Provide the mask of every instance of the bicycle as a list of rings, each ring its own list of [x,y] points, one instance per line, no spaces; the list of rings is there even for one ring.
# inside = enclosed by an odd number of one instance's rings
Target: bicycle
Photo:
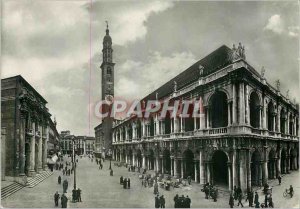
[[[292,197],[294,193],[293,191],[291,195],[288,189],[286,189],[283,193],[283,197],[287,197],[289,195]]]

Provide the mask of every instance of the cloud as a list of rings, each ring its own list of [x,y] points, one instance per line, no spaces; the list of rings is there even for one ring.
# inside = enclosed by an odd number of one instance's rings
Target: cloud
[[[268,19],[268,22],[266,26],[265,25],[264,30],[269,30],[277,34],[280,34],[284,32],[284,24],[282,19],[280,15],[276,14],[272,16]]]

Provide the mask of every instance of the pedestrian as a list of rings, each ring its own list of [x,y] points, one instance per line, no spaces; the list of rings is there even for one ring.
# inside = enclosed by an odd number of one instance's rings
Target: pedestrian
[[[123,183],[123,188],[126,189],[127,187],[127,178],[124,178]]]
[[[127,181],[127,186],[128,188],[126,189],[130,189],[130,178],[128,178]]]
[[[209,191],[208,185],[207,187],[206,185],[204,189],[205,195],[205,199],[208,199]]]
[[[259,204],[259,197],[257,192],[255,192],[254,202],[256,206],[258,202]]]
[[[65,170],[61,171],[63,172],[63,175],[65,175]]]
[[[75,188],[72,190],[72,202],[75,202],[73,203],[77,202],[77,192]]]
[[[274,208],[274,204],[272,200],[272,195],[270,195],[269,200],[269,208]]]
[[[61,176],[59,176],[58,179],[58,184],[61,184]]]
[[[81,191],[79,187],[77,190],[77,200],[78,202],[82,202],[81,197]]]
[[[65,179],[63,182],[63,193],[66,193],[68,188],[68,181]]]
[[[155,197],[155,208],[159,208],[160,206],[160,200],[158,195],[156,196]]]
[[[174,208],[178,208],[178,203],[179,197],[177,193],[174,198]]]
[[[293,192],[294,194],[293,188],[293,187],[294,186],[290,185],[289,192],[291,199],[293,196]]]
[[[121,176],[120,179],[120,184],[123,184],[123,176]]]
[[[64,195],[66,194],[62,194],[61,198],[61,202],[62,208],[67,208],[67,206],[68,198]]]
[[[186,200],[186,205],[185,203],[186,208],[190,208],[191,202],[191,200],[188,195],[185,200]]]
[[[255,204],[255,208],[260,208],[260,203],[258,202],[256,203]]]
[[[249,193],[248,197],[249,203],[249,207],[253,207],[253,194],[254,196],[252,189]]]
[[[113,170],[111,168],[110,172],[110,176],[113,176]]]
[[[57,190],[55,194],[54,195],[54,199],[55,205],[57,208],[59,199],[60,196]]]
[[[238,197],[238,202],[237,206],[241,205],[243,208],[242,199],[242,193],[240,193]]]
[[[264,202],[266,208],[268,205],[268,196],[269,195],[265,194],[265,201]]]
[[[154,187],[154,194],[158,194],[158,186],[157,182],[155,182]]]
[[[237,192],[237,188],[238,187],[234,186],[234,198],[236,201],[238,197]]]
[[[191,176],[189,176],[187,178],[189,186],[191,183]]]
[[[278,178],[279,185],[281,185],[281,179],[282,179],[281,175],[278,175],[277,180]]]
[[[234,204],[234,198],[232,194],[230,196],[229,202],[230,208],[233,208]]]
[[[165,199],[163,194],[160,198],[159,203],[160,201],[160,208],[165,208]]]
[[[185,206],[185,199],[184,195],[182,195],[179,200],[179,208],[184,208]]]

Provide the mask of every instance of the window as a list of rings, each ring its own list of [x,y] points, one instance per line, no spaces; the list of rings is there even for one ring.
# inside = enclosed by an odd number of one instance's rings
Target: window
[[[107,67],[107,74],[111,75],[112,73],[112,69],[109,67]]]

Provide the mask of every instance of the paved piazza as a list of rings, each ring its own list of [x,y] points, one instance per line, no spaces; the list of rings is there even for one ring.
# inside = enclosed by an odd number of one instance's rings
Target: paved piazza
[[[137,207],[154,208],[154,201],[153,188],[146,188],[142,187],[141,182],[138,177],[138,172],[130,172],[124,167],[115,167],[112,162],[114,173],[113,178],[109,174],[109,161],[104,162],[103,170],[99,170],[98,166],[88,158],[83,158],[79,160],[77,171],[77,185],[82,191],[82,198],[83,202],[79,203],[71,203],[71,191],[73,187],[73,175],[66,177],[69,181],[68,197],[69,201],[68,207],[71,208],[98,208],[102,207],[106,208],[110,207],[119,208],[133,208]],[[24,188],[12,195],[2,201],[2,206],[10,208],[27,208],[31,207],[38,208],[49,208],[54,207],[53,194],[57,191],[62,194],[62,186],[57,184],[57,178],[60,172],[54,170],[54,174],[34,188]],[[204,199],[204,194],[200,190],[201,188],[199,184],[192,183],[192,185],[180,188],[171,189],[171,191],[166,191],[159,189],[160,194],[164,195],[166,199],[166,207],[170,208],[174,207],[173,198],[175,194],[183,195],[190,195],[192,202],[191,207],[196,208],[210,207],[208,208],[228,207],[228,193],[220,191],[220,196],[217,202],[213,202],[210,198],[209,200]],[[276,207],[299,207],[299,172],[293,172],[289,175],[283,176],[281,187],[275,180],[269,184],[273,187],[273,200]],[[289,198],[285,199],[282,195],[283,190],[289,187],[290,183],[294,185],[296,195],[291,199]],[[131,188],[125,190],[119,183],[119,179],[121,175],[131,178]],[[262,192],[259,201],[263,200]],[[249,204],[245,202],[245,207]]]

